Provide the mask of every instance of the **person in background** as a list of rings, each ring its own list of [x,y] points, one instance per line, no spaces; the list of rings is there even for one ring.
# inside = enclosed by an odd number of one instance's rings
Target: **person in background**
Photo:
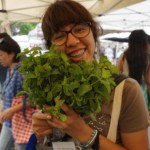
[[[7,68],[8,67],[5,67],[0,64],[0,110],[2,110],[3,105],[3,101],[1,100],[2,98],[2,90],[3,84],[6,78]],[[5,33],[1,33],[0,36],[0,40],[9,34]],[[1,124],[0,126],[0,131],[1,129]]]
[[[3,84],[6,78],[7,68],[8,67],[5,67],[0,64],[0,79],[1,89],[3,86]]]
[[[150,35],[148,35],[148,52],[150,56]],[[150,105],[150,84],[148,84],[148,99]],[[150,112],[149,113],[150,115]]]
[[[7,67],[4,67],[4,66],[0,64],[0,88],[1,86],[0,92],[1,94],[2,87],[5,80],[6,79]],[[0,33],[0,40],[7,36],[9,35],[6,33]]]
[[[127,77],[124,87],[123,91],[121,112],[119,117],[119,121],[117,129],[117,141],[113,142],[107,138],[111,117],[112,106],[113,100],[113,96],[114,91],[112,91],[111,96],[111,103],[103,103],[102,106],[101,112],[97,113],[96,121],[92,121],[92,119],[88,116],[85,118],[79,115],[67,105],[63,103],[62,110],[67,114],[67,120],[63,122],[59,120],[53,116],[49,114],[38,112],[34,113],[32,117],[32,121],[33,129],[39,139],[43,139],[45,135],[52,134],[53,128],[61,130],[70,136],[78,141],[83,149],[93,148],[95,150],[148,150],[148,130],[149,122],[148,113],[144,102],[144,98],[142,92],[138,83],[133,79]],[[83,60],[90,62],[94,61],[93,60],[93,56],[97,41],[97,32],[98,26],[89,11],[77,2],[70,0],[59,0],[50,5],[46,11],[43,18],[42,23],[42,28],[48,49],[53,43],[55,46],[55,51],[64,51],[67,55],[72,63],[77,63]]]
[[[110,62],[114,64],[114,54],[113,50],[110,46],[110,44],[105,50],[104,55],[108,57],[106,58],[108,58]]]
[[[120,71],[121,72],[126,75],[127,75],[136,80],[140,84],[142,89],[144,93],[144,97],[147,105],[147,107],[150,111],[150,104],[148,98],[148,96],[150,92],[148,89],[148,88],[150,85],[150,55],[148,51],[148,35],[142,30],[136,30],[132,31],[129,37],[129,45],[127,49],[120,57],[117,65]]]
[[[2,125],[2,129],[0,135],[0,150],[9,150],[14,146],[14,139],[17,147],[17,150],[25,150],[26,144],[27,143],[29,138],[32,133],[31,118],[31,113],[29,122],[24,121],[22,109],[24,105],[23,104],[23,100],[24,96],[15,97],[18,92],[23,90],[23,84],[24,76],[20,74],[18,70],[20,67],[21,63],[20,62],[20,58],[16,56],[21,52],[20,48],[17,42],[12,39],[9,35],[5,36],[6,37],[1,38],[0,45],[0,62],[4,67],[8,67],[6,78],[6,79],[3,86],[2,92],[3,108],[0,113],[0,122]],[[12,126],[12,122],[14,122],[13,125],[15,126]],[[23,126],[20,125],[24,124],[23,125]],[[23,119],[19,119],[22,118],[23,118]]]
[[[148,51],[150,54],[150,35],[148,35]]]
[[[121,55],[125,50],[126,49],[122,46],[123,47],[120,47],[116,55],[116,66],[118,64],[118,60]]]
[[[133,31],[132,31],[129,37],[129,46],[125,52],[121,55],[118,61],[118,67],[121,72],[137,80],[141,87],[144,94],[144,98],[150,115],[150,98],[149,100],[150,92],[150,62],[149,43],[150,40],[149,36],[142,30],[135,30]],[[150,140],[149,142],[149,149],[150,147]],[[150,133],[149,134],[149,141],[150,139]],[[150,131],[150,127],[149,130]]]

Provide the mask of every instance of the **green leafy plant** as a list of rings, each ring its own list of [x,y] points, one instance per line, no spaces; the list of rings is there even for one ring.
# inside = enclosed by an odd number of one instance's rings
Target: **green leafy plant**
[[[78,113],[82,115],[85,114],[90,115],[94,120],[94,114],[101,111],[101,104],[104,102],[109,102],[111,92],[115,85],[114,79],[111,74],[118,73],[117,68],[109,62],[105,56],[101,56],[99,63],[95,60],[92,62],[81,61],[80,63],[76,64],[70,62],[68,56],[63,52],[56,52],[52,46],[49,51],[45,53],[41,53],[41,48],[35,47],[31,49],[26,49],[18,55],[27,55],[27,57],[22,60],[22,65],[19,72],[25,75],[24,86],[24,90],[18,94],[28,94],[30,103],[37,106],[45,112],[49,113],[57,117],[62,120],[66,120],[66,115],[61,111],[61,106],[64,102],[72,108]],[[51,107],[44,107],[47,105]]]

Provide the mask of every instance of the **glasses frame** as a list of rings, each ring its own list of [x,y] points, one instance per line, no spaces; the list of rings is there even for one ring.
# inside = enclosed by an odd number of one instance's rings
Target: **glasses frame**
[[[62,32],[66,34],[66,39],[64,40],[65,41],[60,44],[56,44],[57,42],[56,43],[53,41],[53,37],[52,39],[52,43],[57,46],[60,46],[64,44],[64,42],[65,44],[68,38],[68,34],[70,33],[75,37],[80,39],[85,37],[89,35],[91,28],[91,23],[89,22],[85,22],[87,23],[82,23],[76,24],[68,31],[62,31],[62,30],[58,32]],[[84,26],[84,24],[88,26],[86,27],[89,27],[89,31],[88,32],[85,36],[79,37],[75,35],[74,36],[73,30],[76,26],[81,25],[83,24]]]

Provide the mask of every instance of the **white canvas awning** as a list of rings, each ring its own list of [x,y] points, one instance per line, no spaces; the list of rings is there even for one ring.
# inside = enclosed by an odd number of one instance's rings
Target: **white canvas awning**
[[[10,21],[17,21],[36,22],[40,22],[42,17],[45,10],[50,4],[54,2],[54,0],[0,0],[0,20],[6,20],[6,19]],[[115,9],[122,8],[141,1],[143,0],[74,0],[77,1],[83,5],[94,15],[96,15],[105,14],[105,13]]]
[[[97,17],[96,18],[101,25],[105,30],[112,29],[110,30],[126,31],[131,31],[137,29],[141,29],[145,30],[149,35],[150,33],[150,0],[145,0],[141,2],[127,7],[125,7],[121,9],[111,12],[109,12],[101,16]]]
[[[56,0],[0,0],[0,17],[1,27],[0,32],[2,32],[2,27],[5,28],[8,33],[10,32],[9,24],[14,21],[25,22],[37,22],[37,23],[41,22],[42,17],[46,9],[49,5],[55,1]],[[114,24],[110,24],[112,17],[114,21],[115,23],[114,16],[113,17],[108,16],[111,11],[113,14],[113,11],[122,8],[138,3],[146,0],[74,0],[80,3],[88,9],[93,15],[94,16],[101,16],[99,20],[101,21],[103,25],[110,25],[112,28],[113,29]],[[119,26],[117,24],[117,22],[115,26]]]

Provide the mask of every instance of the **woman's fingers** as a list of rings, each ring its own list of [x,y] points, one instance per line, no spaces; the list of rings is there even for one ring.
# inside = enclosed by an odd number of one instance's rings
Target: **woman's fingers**
[[[63,104],[61,108],[62,108],[62,110],[66,113],[67,117],[67,120],[66,121],[62,121],[53,116],[52,116],[49,114],[44,113],[40,112],[34,113],[32,117],[32,123],[33,127],[40,126],[46,127],[48,126],[49,128],[53,127],[58,128],[62,130],[64,130],[69,128],[73,125],[72,124],[74,121],[75,119],[77,122],[78,118],[80,118],[78,114],[76,113],[75,112],[75,111],[65,104]]]
[[[77,115],[74,110],[64,103],[64,105],[63,103],[61,107],[62,109],[66,114],[67,116],[71,116],[74,117],[72,116]]]
[[[61,121],[56,118],[51,119],[53,120],[47,120],[47,123],[51,126],[57,128],[61,130],[64,130],[67,124],[66,123]]]
[[[32,115],[32,119],[41,119],[42,120],[51,119],[53,117],[49,114],[48,114],[40,112],[37,112]]]
[[[52,117],[48,114],[45,114],[41,112],[37,112],[33,114],[32,117],[32,124],[34,133],[35,133],[39,136],[43,136],[49,134],[53,133],[52,132],[51,126],[47,123],[47,119]]]
[[[34,128],[34,130],[33,130],[36,135],[39,136],[44,136],[48,134],[51,134],[52,133],[52,129],[50,128],[46,129],[48,128],[42,128],[44,129],[40,128]]]
[[[32,116],[32,126],[45,126],[43,127],[48,126],[47,121],[46,123],[47,118],[47,114],[40,113],[36,112],[38,113],[34,113]]]

